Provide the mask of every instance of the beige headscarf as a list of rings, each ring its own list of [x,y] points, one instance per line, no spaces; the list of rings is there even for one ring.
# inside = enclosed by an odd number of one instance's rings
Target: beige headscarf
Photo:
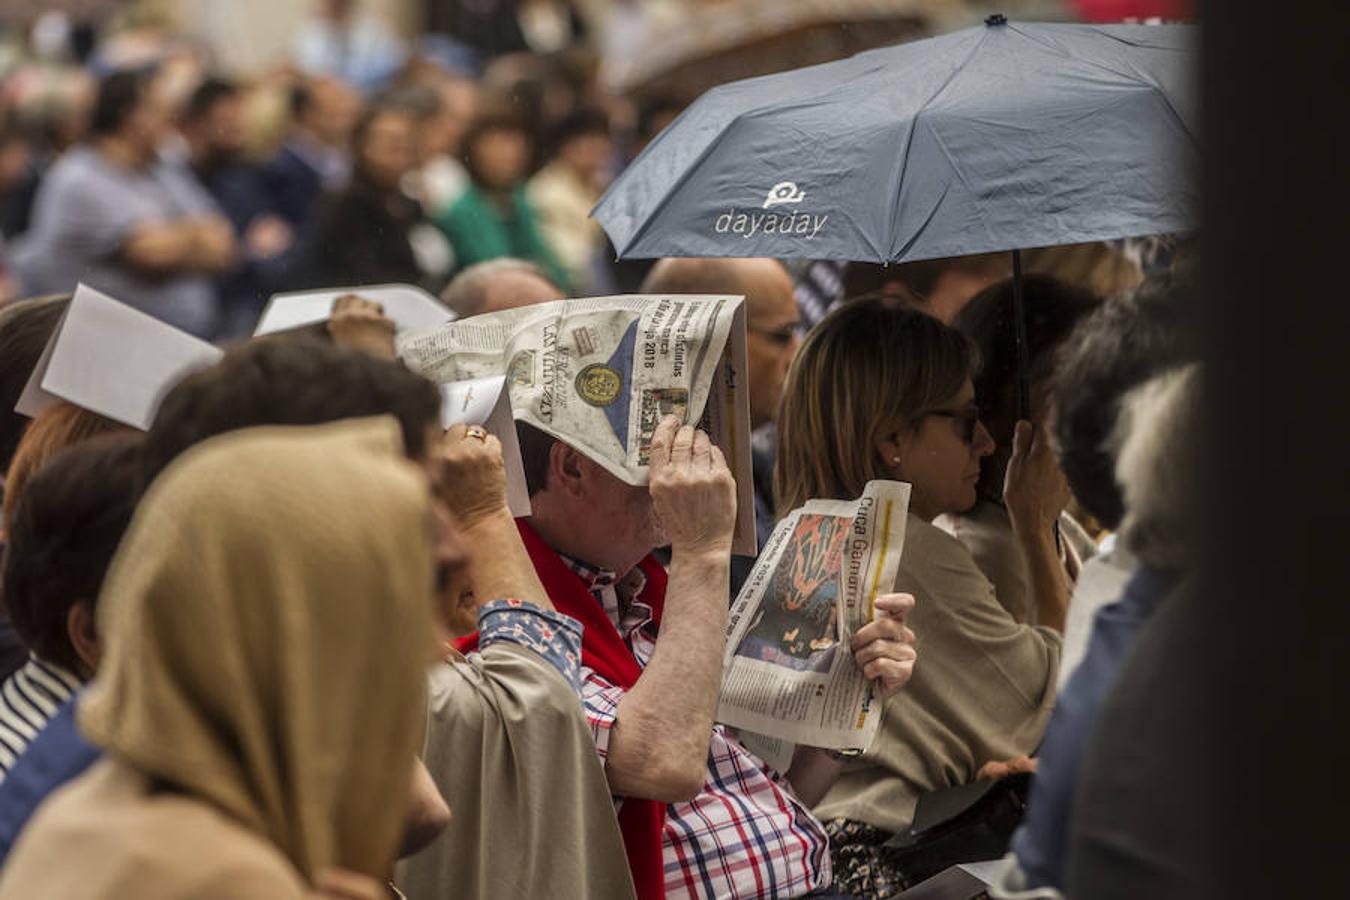
[[[433,570],[428,533],[428,485],[403,457],[398,425],[391,419],[370,419],[319,427],[248,429],[202,443],[165,470],[146,495],[110,570],[98,610],[107,656],[78,713],[82,732],[117,759],[220,808],[276,845],[306,879],[331,864],[379,878],[388,876],[399,840],[425,704],[425,677],[432,638]]]

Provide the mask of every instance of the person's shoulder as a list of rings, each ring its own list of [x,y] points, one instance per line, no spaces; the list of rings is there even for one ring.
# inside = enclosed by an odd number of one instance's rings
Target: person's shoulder
[[[182,895],[205,900],[238,900],[263,896],[281,898],[304,896],[304,884],[291,864],[271,843],[240,825],[207,802],[186,795],[156,794],[143,798],[140,819],[140,839],[136,841],[138,867],[148,871],[180,872],[177,877],[189,882]]]
[[[465,218],[479,215],[486,207],[486,202],[483,194],[475,184],[469,182],[454,201],[448,205],[443,215],[446,220],[457,221]]]
[[[106,759],[50,796],[27,826],[6,865],[7,875],[13,867],[16,881],[51,886],[67,883],[67,876],[51,867],[78,845],[82,860],[80,877],[90,896],[191,897],[206,900],[232,900],[256,897],[304,897],[303,881],[283,855],[271,844],[241,826],[204,801],[181,794],[152,792],[145,777],[113,760]]]
[[[556,161],[543,167],[523,185],[526,195],[534,198],[557,195],[567,192],[570,187],[567,174]]]
[[[997,605],[992,585],[979,567],[969,549],[957,537],[911,514],[907,520],[905,540],[895,587],[900,591],[915,593],[926,618],[933,605],[950,612],[963,607],[983,607],[990,604]]]
[[[971,553],[963,542],[953,534],[910,513],[907,518],[904,547],[902,551],[902,565],[921,568],[936,565],[968,568],[978,571]]]
[[[284,144],[260,167],[264,175],[277,181],[280,186],[286,186],[290,179],[298,177],[319,180],[318,172],[289,144]]]
[[[92,148],[77,146],[72,148],[52,162],[42,179],[42,189],[48,191],[57,190],[86,189],[109,181],[107,167]]]

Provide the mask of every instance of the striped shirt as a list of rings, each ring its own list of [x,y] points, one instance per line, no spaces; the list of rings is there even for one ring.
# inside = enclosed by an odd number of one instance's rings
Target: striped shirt
[[[831,885],[832,874],[827,837],[822,826],[797,799],[782,776],[743,747],[723,725],[713,725],[704,783],[694,800],[667,805],[663,843],[666,898],[700,898],[801,897]],[[637,567],[618,584],[614,575],[561,556],[563,562],[585,582],[619,632],[640,666],[646,667],[655,648],[651,607],[636,600],[646,579]],[[607,757],[609,740],[624,691],[583,665],[581,669],[583,706],[602,762]]]
[[[81,683],[76,676],[61,666],[46,662],[30,655],[27,662],[0,685],[0,783],[31,742],[65,703],[79,690]]]
[[[794,290],[794,296],[800,313],[800,327],[804,330],[812,328],[844,298],[844,278],[845,264],[837,261],[823,260],[810,262],[797,280]]]

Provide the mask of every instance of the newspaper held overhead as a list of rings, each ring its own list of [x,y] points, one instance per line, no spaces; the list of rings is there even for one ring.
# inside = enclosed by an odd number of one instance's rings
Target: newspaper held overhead
[[[733,552],[752,556],[756,552],[748,402],[746,387],[745,317],[742,297],[691,295],[627,295],[611,297],[563,300],[454,321],[428,331],[398,336],[399,357],[412,369],[440,384],[505,375],[514,417],[572,445],[624,482],[640,486],[648,482],[650,441],[662,417],[672,413],[702,426],[724,453],[737,483],[738,511]]]
[[[878,731],[882,704],[874,701],[871,684],[848,651],[852,636],[873,618],[876,597],[893,589],[902,551],[910,486],[900,481],[871,481],[855,501],[814,500],[791,512],[777,525],[731,609],[717,719],[722,723],[771,738],[835,750],[866,751]]]

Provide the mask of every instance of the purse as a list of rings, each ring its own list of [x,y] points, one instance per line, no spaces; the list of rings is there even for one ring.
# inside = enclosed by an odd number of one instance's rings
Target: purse
[[[882,859],[904,873],[911,884],[916,884],[957,864],[999,859],[1007,852],[1012,835],[1025,814],[1032,773],[1018,773],[990,781],[980,781],[930,792],[919,797],[913,822],[907,831],[897,834],[880,847]]]

